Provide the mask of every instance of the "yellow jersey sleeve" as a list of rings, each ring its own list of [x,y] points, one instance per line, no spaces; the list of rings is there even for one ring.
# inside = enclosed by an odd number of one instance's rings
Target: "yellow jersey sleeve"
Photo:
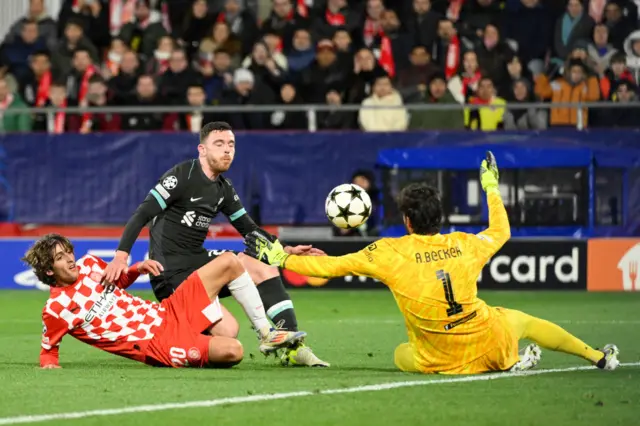
[[[389,250],[393,250],[384,238],[357,252],[341,256],[300,256],[292,255],[287,258],[283,267],[294,272],[307,276],[326,278],[338,277],[351,275],[362,276],[367,276],[384,282],[387,277],[387,270],[388,256],[386,255]]]
[[[491,191],[487,193],[487,198],[489,213],[489,227],[484,231],[476,235],[477,238],[469,238],[469,244],[476,250],[477,258],[483,265],[510,239],[510,227],[508,218],[501,196],[498,191]]]

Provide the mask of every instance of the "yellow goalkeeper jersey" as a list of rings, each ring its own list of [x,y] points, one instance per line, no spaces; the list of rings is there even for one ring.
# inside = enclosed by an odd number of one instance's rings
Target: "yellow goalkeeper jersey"
[[[500,313],[477,297],[477,281],[482,269],[493,254],[497,252],[510,237],[510,229],[507,215],[500,196],[497,192],[488,194],[489,214],[489,228],[477,235],[457,232],[444,235],[409,235],[399,238],[384,238],[355,253],[337,257],[325,256],[289,256],[284,264],[285,268],[304,275],[327,278],[350,275],[362,275],[378,279],[389,287],[404,317],[410,343],[415,354],[415,362],[423,372],[447,372],[469,363],[488,353],[496,343],[493,337],[495,323]]]

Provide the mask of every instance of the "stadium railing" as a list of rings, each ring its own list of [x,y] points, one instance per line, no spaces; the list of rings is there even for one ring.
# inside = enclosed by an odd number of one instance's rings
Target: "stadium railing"
[[[583,109],[615,109],[640,108],[640,102],[625,103],[617,102],[595,102],[561,103],[535,102],[533,103],[523,103],[499,105],[444,104],[412,103],[396,106],[377,106],[354,104],[331,105],[323,104],[302,104],[288,105],[284,104],[252,105],[208,105],[197,108],[186,105],[173,105],[146,107],[130,106],[74,107],[60,108],[50,107],[28,108],[15,108],[5,111],[6,115],[30,113],[35,114],[52,114],[62,111],[72,114],[95,113],[127,114],[146,113],[185,113],[192,112],[196,109],[204,113],[271,113],[275,111],[292,112],[306,111],[309,124],[308,131],[313,132],[318,131],[316,116],[317,112],[356,112],[362,109],[405,109],[409,111],[445,111],[476,110],[500,107],[508,110],[512,108],[525,109],[531,108],[548,110],[560,108],[568,108],[577,109],[576,130],[583,130],[585,126],[585,118],[582,113]]]

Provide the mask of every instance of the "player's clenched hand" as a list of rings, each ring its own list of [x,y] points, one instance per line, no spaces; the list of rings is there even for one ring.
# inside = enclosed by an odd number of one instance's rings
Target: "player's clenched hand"
[[[114,258],[107,266],[103,274],[103,281],[113,283],[117,282],[121,275],[127,272],[128,268],[127,260],[128,254],[123,252],[117,252]]]
[[[138,263],[138,271],[142,274],[150,274],[154,276],[160,275],[164,270],[163,266],[157,261],[150,259],[144,260],[146,261]]]
[[[43,366],[42,365],[41,369],[60,369],[61,367],[60,365],[54,364],[48,364]]]
[[[253,257],[269,265],[281,266],[289,255],[287,254],[282,245],[277,239],[276,237],[261,229],[258,229],[245,236],[244,243],[246,247],[244,253],[249,256]]]
[[[498,192],[498,187],[499,173],[496,161],[494,156],[491,151],[487,151],[486,155],[486,159],[482,161],[480,168],[480,179],[482,187],[485,192]]]

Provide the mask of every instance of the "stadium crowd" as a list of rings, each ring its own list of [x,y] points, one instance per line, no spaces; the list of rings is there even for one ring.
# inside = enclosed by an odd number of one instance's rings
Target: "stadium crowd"
[[[317,129],[361,129],[367,131],[388,131],[438,129],[544,129],[548,127],[615,127],[636,126],[640,117],[637,82],[640,77],[640,36],[637,0],[390,0],[271,0],[271,14],[260,23],[256,17],[256,3],[245,0],[65,0],[56,19],[48,15],[41,0],[30,0],[27,12],[10,29],[0,48],[0,132],[45,131],[49,133],[169,130],[198,131],[203,124],[213,119],[229,121],[235,129],[308,129],[310,116],[304,111],[294,112],[275,109],[271,112],[201,113],[202,105],[270,105],[321,104],[335,106],[346,104],[374,105],[382,108],[364,108],[357,112],[330,110],[315,114]],[[163,106],[192,105],[191,113],[100,113],[91,109],[104,106]],[[630,104],[623,109],[559,107],[550,110],[517,106],[536,101],[555,103],[610,101]],[[79,106],[85,108],[81,115],[59,111],[51,114],[5,113],[13,108]],[[454,109],[408,111],[410,103],[452,104]],[[470,109],[464,105],[488,106]]]

